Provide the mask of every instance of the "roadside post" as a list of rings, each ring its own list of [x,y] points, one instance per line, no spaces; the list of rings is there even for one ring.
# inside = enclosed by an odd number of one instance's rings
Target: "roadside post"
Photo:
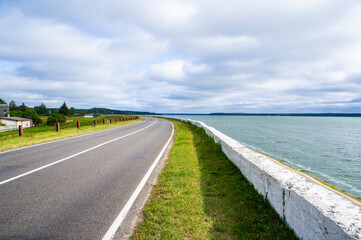
[[[80,128],[80,121],[77,121],[77,128]]]
[[[58,121],[56,124],[56,132],[59,132],[60,128],[60,123]]]
[[[112,122],[112,118],[110,118],[110,125]]]
[[[97,120],[94,120],[94,126],[96,126],[97,122]]]
[[[103,124],[105,124],[105,119],[103,119]]]
[[[19,127],[19,137],[23,136],[23,127],[21,124]]]

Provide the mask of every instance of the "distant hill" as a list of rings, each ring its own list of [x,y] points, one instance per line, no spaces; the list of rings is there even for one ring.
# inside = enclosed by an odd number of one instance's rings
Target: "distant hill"
[[[118,110],[103,108],[92,108],[90,109],[76,109],[76,113],[80,113],[90,114],[97,113],[105,115],[109,115],[113,114],[120,115],[159,115],[158,113],[148,112],[136,111],[122,110]],[[49,110],[59,110],[54,108],[53,108],[49,108]]]
[[[214,115],[233,116],[300,116],[319,117],[361,117],[361,113],[211,113],[208,115]]]
[[[158,115],[160,114],[149,112],[134,111],[122,110],[118,110],[103,108],[92,108],[90,109],[77,109],[77,112],[82,113],[80,112],[84,112],[88,114],[95,113],[97,113],[105,115],[111,114],[128,115]]]

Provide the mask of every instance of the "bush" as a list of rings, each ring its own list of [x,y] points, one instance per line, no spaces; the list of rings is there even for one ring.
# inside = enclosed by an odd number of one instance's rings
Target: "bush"
[[[55,123],[59,122],[63,123],[61,122],[66,122],[66,117],[64,115],[57,113],[55,113],[48,117],[47,121],[47,125],[55,125]]]
[[[24,111],[11,111],[11,115],[14,116],[25,118],[31,118],[33,122],[33,124],[38,125],[42,123],[42,121],[39,117],[35,110],[30,108],[28,108]]]

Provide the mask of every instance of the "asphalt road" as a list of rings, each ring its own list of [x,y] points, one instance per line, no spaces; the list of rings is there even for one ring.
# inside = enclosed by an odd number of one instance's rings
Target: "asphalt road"
[[[102,239],[137,187],[148,170],[162,150],[171,136],[173,127],[169,121],[148,118],[144,121],[114,129],[87,135],[7,152],[0,153],[0,239]]]

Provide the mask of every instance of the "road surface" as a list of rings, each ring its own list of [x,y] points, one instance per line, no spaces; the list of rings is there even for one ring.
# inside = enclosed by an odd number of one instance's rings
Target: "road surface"
[[[102,239],[106,234],[125,206],[148,171],[171,138],[173,127],[170,121],[148,118],[144,121],[114,129],[15,150],[0,153],[0,239]]]

